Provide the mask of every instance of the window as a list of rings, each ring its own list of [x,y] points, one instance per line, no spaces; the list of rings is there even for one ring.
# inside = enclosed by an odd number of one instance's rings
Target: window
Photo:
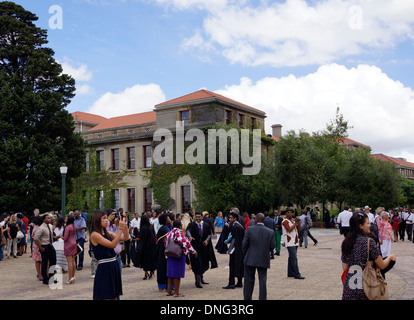
[[[250,123],[251,121],[250,126],[252,130],[255,128],[255,118],[251,117],[250,121],[251,119]]]
[[[152,211],[152,189],[150,188],[144,188],[144,210],[145,212],[150,211]]]
[[[89,172],[89,153],[86,153],[85,166],[85,172]]]
[[[183,186],[181,187],[182,199],[182,213],[186,213],[190,212],[191,208],[191,203],[190,190],[190,186]]]
[[[128,208],[128,212],[136,212],[135,207],[135,189],[133,188],[129,188],[131,189],[127,189],[127,194]]]
[[[103,171],[104,169],[104,152],[103,150],[101,151],[97,151],[97,167],[98,171]]]
[[[238,117],[238,121],[239,127],[243,127],[243,123],[244,121],[243,117],[244,118],[242,114],[239,114]]]
[[[144,168],[151,168],[152,166],[152,147],[150,146],[144,146]]]
[[[232,119],[232,112],[229,110],[225,110],[225,122],[226,124],[230,124]]]
[[[114,209],[118,210],[119,208],[119,189],[114,189],[113,192],[114,205]]]
[[[184,121],[184,126],[188,126],[189,124],[190,116],[190,112],[188,111],[181,111],[180,114],[180,121]]]
[[[112,149],[112,170],[119,170],[119,149]]]
[[[127,168],[130,169],[135,169],[135,147],[131,147],[127,148]]]

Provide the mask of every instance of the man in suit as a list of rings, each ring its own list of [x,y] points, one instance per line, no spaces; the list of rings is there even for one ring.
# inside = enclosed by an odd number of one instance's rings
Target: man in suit
[[[269,213],[266,211],[264,213],[265,220],[264,218],[264,225],[271,230],[272,230],[273,234],[275,231],[275,221],[274,219],[269,217]],[[274,250],[272,249],[270,253],[270,259],[274,259]]]
[[[215,256],[213,258],[210,254],[214,254],[214,250],[210,250],[211,244],[211,228],[209,224],[203,221],[203,216],[202,212],[195,212],[195,221],[188,224],[186,232],[187,236],[190,241],[192,246],[197,252],[197,256],[190,255],[190,259],[193,272],[195,276],[195,284],[197,288],[203,288],[201,284],[208,284],[203,277],[204,272],[208,270],[211,262],[211,268],[216,268],[217,266]]]
[[[256,215],[256,222],[254,226],[248,228],[243,239],[242,248],[244,255],[244,276],[245,280],[244,289],[244,300],[251,300],[254,287],[256,268],[258,272],[259,284],[259,300],[267,300],[267,290],[266,286],[267,278],[267,269],[270,268],[270,258],[269,251],[273,251],[275,247],[275,240],[274,233],[270,228],[265,227],[264,222],[265,218],[264,214],[260,213]]]

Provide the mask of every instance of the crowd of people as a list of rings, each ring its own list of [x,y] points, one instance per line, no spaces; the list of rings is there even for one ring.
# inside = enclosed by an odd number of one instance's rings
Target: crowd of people
[[[288,253],[287,276],[296,279],[306,279],[300,274],[297,253],[298,247],[308,247],[308,236],[316,246],[318,242],[311,233],[312,224],[320,218],[319,210],[302,209],[300,213],[290,208],[280,212],[276,209],[270,216],[268,212],[256,214],[240,213],[238,208],[232,208],[226,216],[221,211],[212,219],[207,211],[176,214],[170,211],[156,211],[130,215],[121,208],[117,210],[96,211],[89,216],[86,210],[69,212],[67,216],[46,214],[40,215],[37,208],[29,218],[25,213],[10,213],[1,215],[0,229],[2,240],[0,247],[0,261],[28,254],[28,246],[38,280],[47,285],[58,268],[67,276],[67,286],[76,281],[75,273],[83,268],[86,236],[89,231],[89,249],[87,253],[91,258],[91,276],[94,280],[93,299],[119,299],[122,294],[122,269],[132,266],[144,270],[143,281],[155,277],[158,290],[169,296],[184,297],[180,290],[180,280],[185,277],[187,264],[194,275],[194,286],[201,288],[210,283],[204,277],[205,271],[218,267],[216,254],[227,254],[229,258],[229,275],[227,284],[223,289],[243,288],[244,299],[251,300],[256,270],[259,278],[259,299],[266,299],[267,270],[270,266],[270,260],[279,255],[282,246],[286,247]],[[382,269],[383,275],[395,265],[396,257],[391,252],[391,242],[405,241],[405,233],[409,241],[414,241],[412,234],[414,212],[403,208],[387,211],[383,208],[377,208],[373,214],[368,206],[352,211],[346,206],[336,219],[340,233],[344,236],[341,259],[343,267],[343,299],[365,299],[363,290],[351,290],[349,281],[351,274],[347,272],[355,264],[362,265],[369,259]],[[181,253],[177,256],[171,254],[173,244],[178,244]],[[212,240],[214,234],[217,240],[214,247]],[[369,245],[369,257],[364,249]]]

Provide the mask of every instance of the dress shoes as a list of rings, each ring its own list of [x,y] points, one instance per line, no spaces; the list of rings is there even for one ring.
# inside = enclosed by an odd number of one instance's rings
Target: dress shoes
[[[235,289],[235,285],[228,285],[226,286],[221,288],[226,289]]]
[[[204,288],[200,285],[202,284],[197,283],[196,286],[198,288]]]
[[[293,278],[297,279],[305,279],[305,277],[301,276],[298,276]]]
[[[241,283],[239,283],[234,286],[237,288],[242,288],[243,286],[243,284]]]
[[[210,283],[203,280],[201,280],[201,284],[208,284]]]

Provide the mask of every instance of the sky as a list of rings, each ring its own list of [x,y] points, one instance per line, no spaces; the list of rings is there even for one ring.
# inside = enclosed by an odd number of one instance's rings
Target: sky
[[[15,2],[38,16],[37,26],[47,30],[49,43],[64,71],[76,79],[76,96],[66,109],[70,112],[81,111],[112,117],[150,111],[157,104],[204,88],[266,112],[266,133],[271,133],[271,124],[282,124],[283,132],[304,130],[310,133],[325,129],[327,123],[335,118],[337,107],[352,128],[348,132],[350,138],[370,146],[373,152],[414,161],[414,2],[407,0],[148,0],[16,0]]]

